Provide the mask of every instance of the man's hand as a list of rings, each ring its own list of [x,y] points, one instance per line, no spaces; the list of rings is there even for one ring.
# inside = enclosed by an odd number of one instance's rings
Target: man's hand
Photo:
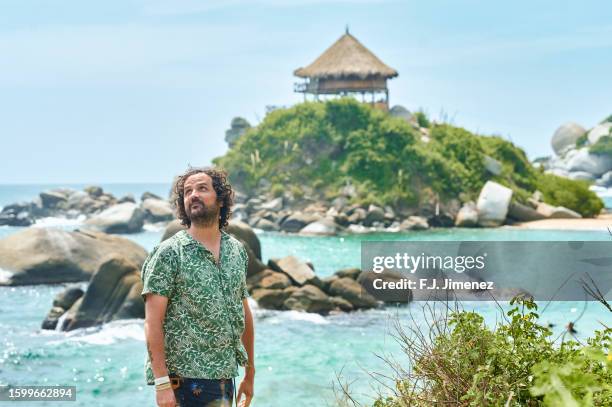
[[[173,389],[164,389],[166,390],[156,391],[156,401],[158,407],[176,407],[176,401]]]
[[[237,407],[249,407],[254,394],[253,390],[254,384],[254,369],[252,374],[247,373],[245,377],[241,382],[239,386],[237,397]],[[245,396],[245,400],[241,400],[243,395]]]

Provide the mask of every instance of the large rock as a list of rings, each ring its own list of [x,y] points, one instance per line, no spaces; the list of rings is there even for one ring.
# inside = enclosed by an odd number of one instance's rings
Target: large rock
[[[360,308],[371,308],[376,307],[378,303],[375,298],[371,295],[356,281],[348,277],[342,277],[334,280],[329,287],[329,292],[331,295],[341,297],[351,303],[355,309]]]
[[[231,220],[226,229],[228,233],[232,235],[249,247],[257,259],[261,260],[261,244],[259,239],[255,233],[252,228],[245,223],[240,221]]]
[[[285,301],[291,294],[291,291],[280,289],[257,288],[253,290],[251,296],[258,304],[261,308],[272,309],[282,309]]]
[[[612,169],[612,156],[601,154],[590,154],[587,147],[570,152],[566,158],[564,169],[569,172],[585,171],[597,177],[602,175]]]
[[[321,286],[320,280],[308,264],[300,261],[295,256],[288,256],[280,259],[270,259],[268,263],[271,269],[285,274],[296,284],[300,286],[307,284],[312,284],[317,286]]]
[[[607,187],[612,187],[612,171],[609,171],[603,175],[598,179],[596,183],[598,186]]]
[[[309,224],[300,230],[298,234],[305,235],[311,235],[328,236],[337,234],[338,227],[333,220],[326,218],[317,221]]]
[[[463,205],[459,211],[455,220],[455,226],[460,227],[474,227],[478,225],[478,211],[475,202],[468,202]]]
[[[374,205],[370,205],[367,212],[365,217],[363,220],[363,226],[372,226],[376,222],[383,222],[385,218],[385,213],[383,209],[379,207]]]
[[[238,139],[251,127],[250,123],[245,119],[241,117],[236,117],[232,119],[230,129],[226,130],[225,135],[225,140],[231,148],[235,144]]]
[[[259,280],[255,283],[254,287],[258,288],[271,289],[283,289],[288,287],[291,285],[291,281],[288,276],[282,273],[268,270],[263,270],[269,272]],[[257,274],[263,274],[262,272]]]
[[[254,224],[253,224],[255,228],[260,229],[266,231],[279,231],[280,227],[275,223],[267,219],[263,218],[258,218]]]
[[[399,302],[406,303],[412,301],[412,291],[408,289],[380,288],[382,283],[398,283],[405,279],[403,275],[399,273],[388,271],[381,273],[375,273],[368,271],[362,271],[359,275],[356,281],[361,285],[361,287],[375,299],[387,303],[395,303]],[[376,280],[382,280],[377,282],[375,283]]]
[[[86,221],[87,227],[106,233],[137,233],[141,231],[144,224],[145,214],[135,203],[125,202],[110,207]]]
[[[51,228],[31,228],[16,233],[0,240],[0,267],[6,274],[0,282],[0,285],[14,285],[47,284],[83,281],[87,281],[107,256],[113,254],[127,258],[131,262],[138,266],[142,265],[147,254],[144,248],[130,240],[125,238],[92,231],[67,231]]]
[[[283,207],[283,198],[281,197],[277,197],[277,198],[270,200],[272,201],[266,202],[261,204],[259,208],[272,211],[280,211]]]
[[[501,174],[502,170],[502,163],[499,161],[487,155],[484,155],[483,160],[484,166],[487,171],[492,174],[497,176]]]
[[[606,136],[610,136],[612,131],[612,123],[608,122],[604,122],[596,126],[589,131],[588,135],[588,139],[591,144],[595,144],[601,137]]]
[[[43,321],[41,327],[43,329],[52,330],[56,329],[57,324],[61,316],[77,302],[84,294],[83,290],[77,286],[70,286],[55,296],[52,307]]]
[[[546,218],[545,216],[536,210],[529,206],[516,202],[512,202],[509,207],[508,214],[508,218],[521,222],[538,220]]]
[[[313,285],[307,284],[294,291],[289,298],[286,299],[283,304],[286,309],[324,314],[328,313],[336,308],[336,306],[326,294],[319,288]]]
[[[353,279],[348,277],[336,278],[329,286],[329,293],[334,296],[338,296],[343,298],[352,304],[355,309],[362,308],[369,308],[376,307],[378,304],[376,299],[366,291],[362,285]]]
[[[26,227],[31,225],[35,222],[31,215],[31,205],[27,203],[17,203],[5,206],[0,213],[0,226],[6,225],[7,226],[15,226]]]
[[[426,218],[419,216],[409,216],[408,218],[402,221],[399,227],[401,231],[411,231],[426,230],[429,228],[429,224]]]
[[[300,231],[303,227],[310,223],[314,222],[320,219],[321,217],[320,215],[312,213],[304,213],[297,211],[299,212],[295,212],[285,219],[283,221],[280,226],[281,230],[292,233],[296,233]]]
[[[563,152],[563,150],[570,146],[575,146],[576,142],[580,137],[586,133],[586,131],[583,127],[578,124],[570,122],[559,127],[555,132],[551,140],[551,144],[553,149],[558,156]]]
[[[42,204],[43,208],[48,209],[54,209],[62,203],[66,202],[68,198],[69,193],[65,190],[61,189],[56,190],[44,191],[39,194]]]
[[[483,187],[480,193],[477,204],[478,216],[478,221],[479,225],[487,227],[495,226],[499,226],[505,221],[512,195],[512,190],[493,181],[487,181]]]
[[[536,210],[540,214],[545,218],[556,219],[577,219],[583,217],[576,212],[564,207],[558,206],[557,207],[544,203],[540,203]]]
[[[84,291],[78,286],[71,285],[63,291],[56,295],[53,301],[53,306],[62,308],[66,310],[70,308],[77,300],[83,296]]]
[[[342,269],[335,272],[334,275],[340,278],[344,278],[345,277],[351,278],[355,280],[358,278],[362,271],[358,268],[350,268],[346,269]]]
[[[404,120],[409,123],[415,122],[416,120],[409,110],[404,107],[405,106],[399,105],[394,105],[389,111],[390,116],[398,117]]]
[[[145,214],[147,220],[151,222],[162,222],[169,221],[173,219],[174,215],[173,209],[171,203],[165,200],[150,198],[148,198],[141,203],[141,207]]]
[[[101,265],[92,278],[84,295],[76,308],[71,311],[64,320],[61,329],[65,331],[99,325],[116,319],[139,318],[144,318],[144,303],[141,294],[143,288],[139,273],[139,266],[122,257],[110,257]]]
[[[161,200],[163,199],[159,196],[155,194],[148,191],[147,191],[142,194],[140,199],[143,202],[148,199],[154,199]]]
[[[104,204],[98,201],[88,193],[81,191],[77,191],[68,197],[66,204],[67,209],[72,209],[84,214],[89,214],[94,212],[102,208]]]
[[[249,262],[248,265],[247,276],[253,275],[265,269],[265,265],[261,262],[261,245],[259,240],[252,228],[243,222],[235,220],[231,220],[226,228],[227,232],[242,242],[245,246],[247,253]],[[167,225],[161,240],[164,241],[178,232],[178,231],[186,229],[178,220],[174,220]]]

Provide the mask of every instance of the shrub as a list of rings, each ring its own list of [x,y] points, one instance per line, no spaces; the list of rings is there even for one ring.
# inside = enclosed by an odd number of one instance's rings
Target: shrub
[[[612,136],[603,136],[598,139],[596,143],[589,148],[589,152],[595,154],[603,154],[612,155]]]
[[[589,133],[585,133],[579,137],[576,141],[576,147],[579,148],[580,148],[587,145],[588,143],[588,138],[587,134]]]
[[[602,201],[594,192],[589,190],[589,183],[586,181],[574,181],[551,174],[545,174],[543,173],[538,175],[537,185],[537,189],[543,193],[544,201],[552,205],[558,206],[562,206],[575,211],[586,217],[593,217],[599,214],[604,205]]]
[[[423,128],[430,128],[431,124],[426,114],[422,110],[418,110],[415,114],[416,119],[419,126]]]
[[[399,327],[397,336],[411,366],[408,370],[394,366],[396,372],[394,394],[390,396],[381,396],[374,402],[373,407],[437,406],[609,406],[612,399],[612,358],[610,352],[612,330],[608,328],[597,333],[586,347],[572,341],[555,346],[551,330],[538,324],[537,304],[532,300],[524,297],[518,297],[509,302],[513,306],[506,314],[503,323],[492,329],[486,328],[482,317],[475,312],[455,311],[430,323],[430,332],[423,332],[417,328],[410,328],[407,332]]]
[[[278,197],[282,196],[285,189],[285,187],[279,184],[273,184],[271,188],[271,192],[274,197]]]

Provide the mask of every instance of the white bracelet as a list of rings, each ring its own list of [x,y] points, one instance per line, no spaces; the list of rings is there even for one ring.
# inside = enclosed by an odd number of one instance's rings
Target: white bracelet
[[[157,378],[154,381],[155,386],[167,383],[170,383],[170,379],[169,376],[165,376]]]

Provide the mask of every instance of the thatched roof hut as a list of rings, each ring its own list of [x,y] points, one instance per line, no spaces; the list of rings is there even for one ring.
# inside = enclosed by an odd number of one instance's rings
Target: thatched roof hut
[[[364,102],[367,94],[373,103],[388,109],[388,90],[386,80],[398,76],[398,72],[384,63],[353,36],[347,30],[346,33],[342,36],[312,63],[305,67],[296,69],[293,75],[306,79],[304,83],[296,84],[295,91],[307,94],[313,94],[318,101],[320,95],[336,95],[361,94]],[[383,95],[383,100],[376,100],[377,95]]]

